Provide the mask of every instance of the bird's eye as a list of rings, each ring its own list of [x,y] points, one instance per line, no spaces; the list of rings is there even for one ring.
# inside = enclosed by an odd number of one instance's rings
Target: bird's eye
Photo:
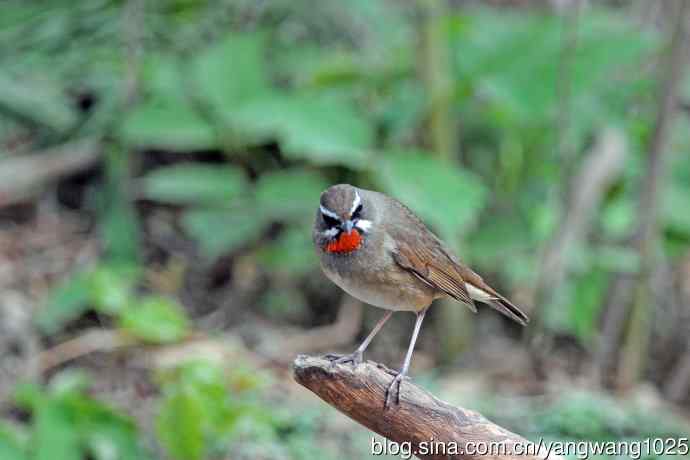
[[[351,219],[354,220],[359,219],[361,216],[362,208],[362,204],[359,204],[355,210],[352,214]]]
[[[340,224],[339,220],[328,215],[322,213],[322,218],[323,216],[324,221],[328,227],[334,227]]]

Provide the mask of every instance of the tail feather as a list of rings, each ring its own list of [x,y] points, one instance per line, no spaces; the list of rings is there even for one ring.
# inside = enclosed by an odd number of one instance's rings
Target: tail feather
[[[512,319],[520,324],[524,326],[529,322],[529,317],[518,307],[506,299],[502,297],[498,297],[488,302],[490,306],[506,316]]]
[[[467,290],[471,297],[475,300],[486,303],[499,312],[519,323],[524,326],[529,322],[528,316],[519,308],[486,284],[479,278],[483,286],[479,287],[470,283],[466,283]]]

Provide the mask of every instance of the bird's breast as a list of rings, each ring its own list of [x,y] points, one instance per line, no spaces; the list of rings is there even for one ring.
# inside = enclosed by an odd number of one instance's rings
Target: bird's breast
[[[418,311],[427,307],[435,297],[435,292],[413,276],[398,267],[389,255],[386,257],[360,254],[356,257],[350,256],[346,258],[327,254],[322,259],[322,268],[327,277],[347,293],[360,300],[371,305],[386,309],[397,311]]]

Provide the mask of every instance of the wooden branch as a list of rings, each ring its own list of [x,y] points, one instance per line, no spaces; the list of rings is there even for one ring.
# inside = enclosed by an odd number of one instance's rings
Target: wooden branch
[[[531,443],[523,438],[493,423],[476,412],[448,404],[405,379],[401,385],[400,404],[385,410],[383,405],[387,388],[393,378],[393,372],[384,366],[368,361],[356,367],[346,364],[332,365],[328,359],[301,355],[294,362],[294,378],[299,383],[344,414],[373,431],[400,445],[407,442],[414,454],[423,459],[464,459],[468,460],[513,459],[562,459],[562,457],[551,455],[547,457],[547,446]]]
[[[0,161],[0,208],[16,204],[29,199],[44,185],[65,175],[86,169],[98,161],[101,155],[101,148],[98,140],[94,138],[87,138],[68,143],[38,152],[31,153],[16,157],[11,157]]]
[[[97,352],[110,352],[136,344],[136,340],[123,334],[119,331],[95,328],[93,328],[74,338],[62,343],[39,354],[37,358],[40,372],[43,373],[65,363],[86,355]]]
[[[112,353],[122,351],[130,351],[128,364],[136,367],[150,369],[165,369],[173,367],[192,358],[200,358],[219,363],[238,361],[240,357],[259,366],[265,366],[269,364],[266,359],[247,349],[238,340],[234,340],[229,336],[217,336],[209,337],[202,333],[196,333],[177,343],[165,344],[147,344],[119,330],[92,328],[75,337],[37,354],[34,361],[40,373],[44,373],[75,360],[94,353]]]

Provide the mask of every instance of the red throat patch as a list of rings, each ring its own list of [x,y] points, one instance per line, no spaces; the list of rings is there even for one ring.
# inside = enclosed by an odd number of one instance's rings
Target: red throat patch
[[[357,229],[353,229],[348,233],[341,232],[337,240],[329,242],[325,249],[328,253],[348,253],[358,249],[360,246],[362,241],[362,237]]]

